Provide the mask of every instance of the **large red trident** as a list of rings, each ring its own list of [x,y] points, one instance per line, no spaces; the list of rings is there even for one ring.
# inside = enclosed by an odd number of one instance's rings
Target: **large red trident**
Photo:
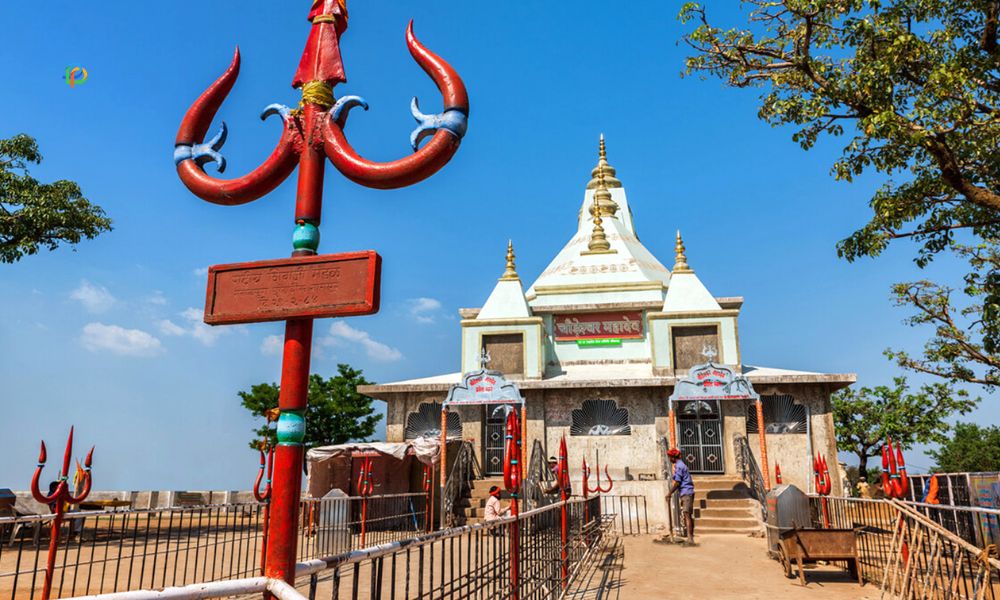
[[[821,498],[821,505],[824,527],[830,529],[828,505],[828,497],[832,490],[832,483],[826,459],[818,453],[813,460],[814,472],[814,485],[817,493]]]
[[[358,495],[362,497],[361,518],[361,548],[365,547],[367,519],[368,498],[374,493],[374,464],[372,456],[367,456],[362,461],[357,484]]]
[[[585,458],[583,460],[583,482],[584,498],[587,498],[589,493],[609,493],[613,488],[613,481],[609,474],[607,465],[605,465],[604,471],[607,487],[602,487],[601,480],[600,470],[601,472],[599,450],[596,455],[595,481],[595,485],[592,489],[589,485],[589,480],[591,472]]]
[[[503,472],[503,478],[505,489],[511,494],[511,515],[515,519],[510,523],[509,532],[510,577],[511,587],[510,599],[515,600],[519,599],[519,498],[522,482],[522,466],[520,462],[521,452],[521,432],[517,411],[512,409],[507,415],[505,442],[505,460]]]
[[[62,469],[58,479],[57,487],[48,495],[42,494],[39,485],[40,476],[47,459],[47,453],[44,441],[41,442],[38,464],[31,482],[31,489],[33,497],[36,501],[43,504],[54,505],[55,517],[52,522],[44,583],[41,600],[48,600],[50,595],[60,530],[66,510],[69,504],[79,504],[89,495],[92,483],[91,469],[94,447],[91,448],[84,462],[83,488],[79,496],[74,496],[69,489],[68,476],[72,452],[74,430],[71,426],[64,454]]]
[[[228,69],[189,108],[177,134],[174,157],[179,177],[192,193],[209,202],[226,205],[246,204],[272,191],[299,166],[291,260],[211,267],[205,321],[213,324],[286,320],[279,402],[278,445],[275,451],[272,508],[266,554],[266,576],[293,582],[305,431],[308,379],[314,318],[370,314],[378,311],[379,257],[373,252],[317,257],[325,162],[328,158],[343,175],[362,185],[375,188],[397,188],[416,183],[432,175],[453,157],[466,130],[469,108],[467,89],[453,68],[417,41],[411,23],[406,32],[406,44],[413,58],[435,82],[443,97],[443,111],[435,115],[422,114],[415,98],[410,107],[418,125],[409,138],[415,154],[392,162],[378,163],[363,159],[348,142],[344,132],[350,108],[368,105],[358,96],[335,97],[334,86],[345,81],[339,43],[349,21],[344,0],[314,0],[308,18],[312,26],[293,84],[302,94],[298,109],[272,104],[263,111],[262,119],[276,114],[283,121],[277,147],[261,165],[242,177],[226,180],[207,175],[203,166],[214,161],[222,173],[226,161],[220,152],[228,134],[224,123],[215,138],[204,141],[212,121],[239,76],[240,56],[238,49]],[[326,285],[335,275],[340,285]],[[298,281],[290,288],[284,281]]]

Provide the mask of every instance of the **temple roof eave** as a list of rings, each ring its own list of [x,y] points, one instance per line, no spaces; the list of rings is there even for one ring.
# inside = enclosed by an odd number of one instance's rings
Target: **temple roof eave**
[[[573,389],[619,387],[672,387],[684,376],[641,376],[619,377],[610,374],[605,377],[576,378],[571,376],[560,375],[539,380],[518,380],[518,387],[523,390],[538,389]],[[745,366],[742,372],[754,386],[765,385],[798,384],[798,385],[821,384],[829,385],[831,392],[849,386],[857,381],[857,375],[853,373],[821,373],[753,367]],[[415,392],[437,392],[446,393],[454,385],[461,381],[461,373],[451,373],[431,377],[377,385],[359,386],[358,392],[379,399],[381,395]],[[592,368],[587,370],[592,373],[601,370]]]

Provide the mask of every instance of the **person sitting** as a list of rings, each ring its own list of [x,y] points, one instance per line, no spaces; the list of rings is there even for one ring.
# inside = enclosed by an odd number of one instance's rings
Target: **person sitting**
[[[484,520],[488,522],[496,520],[508,515],[511,507],[503,508],[500,499],[500,488],[494,485],[489,488],[489,495],[485,507]]]

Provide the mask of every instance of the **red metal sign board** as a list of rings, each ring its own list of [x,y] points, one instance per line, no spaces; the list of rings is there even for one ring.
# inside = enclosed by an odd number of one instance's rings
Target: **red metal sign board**
[[[643,320],[641,311],[620,312],[582,313],[554,315],[553,327],[555,339],[561,341],[614,338],[619,339],[634,339],[643,337]]]
[[[379,308],[381,257],[374,251],[357,252],[218,265],[209,268],[204,321],[211,325],[251,323],[306,318],[324,318],[375,314]]]

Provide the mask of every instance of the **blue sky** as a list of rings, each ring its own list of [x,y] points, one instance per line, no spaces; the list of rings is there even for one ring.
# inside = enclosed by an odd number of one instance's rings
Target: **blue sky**
[[[388,161],[408,152],[409,98],[418,94],[425,112],[441,106],[435,88],[404,50],[404,27],[412,16],[419,38],[454,65],[469,86],[472,106],[469,133],[454,161],[425,183],[397,191],[365,190],[328,167],[321,252],[376,249],[383,255],[383,311],[373,317],[317,322],[313,371],[328,375],[346,361],[380,382],[458,370],[458,307],[481,306],[502,270],[506,239],[514,238],[522,279],[533,280],[575,230],[576,213],[595,158],[599,132],[607,135],[610,160],[626,187],[643,242],[669,266],[675,228],[683,230],[689,261],[714,295],[746,297],[740,325],[743,356],[747,363],[795,369],[858,373],[862,385],[887,383],[897,371],[880,353],[889,345],[918,351],[925,333],[907,328],[887,298],[890,283],[927,276],[949,277],[946,261],[921,274],[910,261],[914,249],[901,244],[877,260],[849,264],[838,259],[833,245],[867,220],[867,201],[880,180],[868,176],[851,185],[834,182],[828,172],[839,146],[827,141],[806,154],[790,141],[791,130],[773,129],[756,119],[756,94],[681,76],[684,52],[674,3],[635,2],[624,12],[596,2],[497,4],[383,0],[351,3],[351,26],[341,43],[349,82],[336,92],[364,95],[372,109],[352,115],[348,138],[367,157]],[[271,102],[296,103],[298,94],[289,88],[306,36],[307,2],[246,2],[89,3],[0,3],[6,38],[0,49],[0,137],[25,131],[38,138],[46,161],[32,173],[40,179],[71,178],[114,219],[115,231],[77,246],[0,267],[0,487],[27,488],[40,437],[60,450],[68,426],[76,423],[78,445],[97,443],[95,478],[97,488],[247,489],[255,474],[255,458],[246,445],[253,425],[235,392],[278,377],[280,358],[272,351],[280,323],[212,329],[198,323],[204,297],[204,269],[211,264],[282,257],[290,252],[294,188],[291,180],[263,200],[241,207],[216,207],[195,198],[178,182],[171,159],[173,139],[185,109],[224,68],[238,43],[244,59],[240,80],[219,114],[229,124],[228,176],[243,174],[264,160],[277,139],[277,125],[258,121],[259,110]],[[67,66],[87,67],[90,81],[71,90],[61,79]],[[992,397],[971,419],[1000,422]],[[913,456],[911,464],[928,467],[928,458]],[[732,3],[712,2],[721,14]]]

